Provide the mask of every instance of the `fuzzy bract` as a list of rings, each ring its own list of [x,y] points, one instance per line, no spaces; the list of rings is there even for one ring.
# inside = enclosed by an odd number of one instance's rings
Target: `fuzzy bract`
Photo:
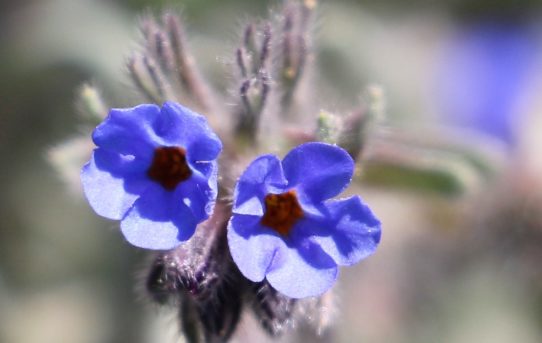
[[[82,169],[81,178],[85,196],[96,213],[107,218],[121,221],[121,230],[128,242],[136,246],[149,249],[171,249],[192,236],[197,224],[209,217],[213,210],[217,194],[217,157],[222,148],[222,143],[208,125],[204,117],[174,102],[167,102],[161,107],[149,103],[125,109],[112,109],[107,117],[93,132],[93,140],[97,147],[93,152],[90,160]]]
[[[289,152],[281,162],[275,155],[262,155],[250,164],[239,179],[234,192],[233,214],[228,226],[228,244],[234,261],[243,275],[251,281],[258,282],[266,278],[270,285],[283,294],[292,298],[301,298],[319,295],[330,289],[336,280],[339,266],[353,265],[373,253],[381,239],[381,223],[358,195],[343,199],[328,200],[342,192],[350,184],[354,168],[354,162],[347,152],[338,146],[323,143],[313,142],[301,145]],[[266,213],[272,209],[275,221],[267,219]],[[293,197],[297,200],[297,204],[291,205]],[[302,214],[298,213],[297,206],[301,206]],[[292,213],[289,219],[281,219]],[[281,205],[274,204],[281,201]]]

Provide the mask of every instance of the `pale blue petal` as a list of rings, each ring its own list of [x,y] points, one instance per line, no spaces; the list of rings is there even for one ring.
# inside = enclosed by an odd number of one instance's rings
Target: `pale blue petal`
[[[190,238],[194,233],[197,223],[190,209],[182,203],[175,192],[165,191],[161,186],[157,184],[147,190],[136,202],[125,218],[121,221],[121,229],[125,237],[132,245],[147,249],[164,250],[171,249]]]
[[[150,183],[145,177],[143,169],[146,166],[129,157],[123,156],[100,149],[96,149],[93,153],[91,159],[83,168],[81,172],[81,180],[85,196],[89,203],[96,213],[106,218],[118,220],[123,218],[134,202]]]
[[[239,215],[233,216],[228,225],[228,241],[230,252],[234,261],[243,275],[250,280],[256,282],[263,280],[277,252],[287,248],[281,237],[274,231],[259,224],[260,217],[255,217]]]
[[[338,269],[336,264],[316,246],[310,244],[303,247],[296,246],[278,250],[274,257],[272,265],[267,274],[266,277],[271,286],[281,293],[292,298],[303,298],[321,295],[332,287],[338,276]]]

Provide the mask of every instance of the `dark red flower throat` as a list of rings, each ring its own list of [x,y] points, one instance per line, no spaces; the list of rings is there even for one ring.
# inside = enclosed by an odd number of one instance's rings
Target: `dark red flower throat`
[[[279,194],[267,194],[264,200],[265,202],[265,213],[261,220],[261,224],[272,228],[283,236],[287,235],[297,220],[303,217],[303,211],[297,199],[297,195],[293,189],[287,192]]]
[[[151,165],[146,174],[153,180],[159,183],[167,190],[174,190],[178,184],[191,176],[192,172],[189,167],[186,160],[186,150],[180,147],[160,147],[155,149],[153,160]]]

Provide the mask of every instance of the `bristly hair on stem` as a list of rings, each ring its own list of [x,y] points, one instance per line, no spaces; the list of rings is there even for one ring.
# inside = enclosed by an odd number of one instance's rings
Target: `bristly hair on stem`
[[[200,73],[189,49],[181,19],[170,11],[166,11],[158,22],[152,14],[146,14],[141,21],[141,29],[143,40],[142,49],[137,55],[130,58],[127,64],[129,73],[137,89],[150,101],[156,103],[161,103],[167,100],[172,100],[184,103],[204,113],[214,113],[216,100],[211,89]]]
[[[286,4],[283,10],[281,30],[279,34],[280,40],[280,50],[278,79],[281,84],[281,112],[283,116],[287,116],[291,115],[289,110],[305,71],[309,50],[310,20],[315,7],[315,2],[304,1],[303,3],[298,3],[290,2]]]
[[[353,110],[346,116],[342,118],[342,123],[340,127],[337,142],[341,146],[349,153],[354,160],[359,160],[365,150],[369,137],[372,132],[372,127],[383,120],[385,109],[385,100],[383,90],[379,87],[374,85],[366,88],[361,97],[359,106]]]
[[[301,95],[298,90],[306,70],[308,62],[311,27],[311,19],[315,6],[315,2],[306,1],[302,3],[287,1],[280,15],[273,20],[247,23],[243,31],[241,41],[235,52],[236,81],[234,95],[235,111],[234,115],[236,119],[235,132],[242,142],[253,145],[258,143],[258,135],[263,133],[267,136],[273,136],[278,133],[274,126],[273,121],[281,121],[296,122],[300,114],[295,100]],[[275,140],[272,137],[267,140]]]
[[[236,66],[238,70],[239,79],[236,112],[236,123],[235,130],[238,135],[250,143],[254,143],[259,130],[259,123],[269,100],[271,71],[270,66],[270,57],[272,46],[272,32],[271,23],[265,21],[262,25],[258,26],[252,23],[248,24],[245,28],[241,45],[236,50],[235,55]],[[261,35],[261,39],[257,38]]]
[[[253,295],[252,308],[262,327],[267,333],[273,337],[277,337],[281,335],[290,328],[294,326],[294,316],[295,308],[298,302],[297,300],[286,297],[275,290],[266,281],[258,283],[254,283],[250,289]]]
[[[231,209],[227,203],[219,201],[212,217],[198,227],[194,236],[184,244],[173,250],[158,253],[151,265],[146,281],[146,289],[151,299],[161,305],[167,304],[179,307],[179,319],[188,342],[226,342],[234,331],[239,320],[242,308],[242,297],[245,282],[232,260],[228,249],[226,237],[226,227],[230,214]]]

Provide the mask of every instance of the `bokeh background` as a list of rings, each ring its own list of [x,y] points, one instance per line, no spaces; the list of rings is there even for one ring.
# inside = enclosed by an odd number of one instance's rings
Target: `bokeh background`
[[[321,1],[316,24],[316,72],[323,109],[341,112],[356,106],[363,87],[377,83],[386,91],[386,125],[437,147],[442,137],[491,158],[490,173],[476,173],[459,163],[444,164],[444,168],[461,186],[451,193],[418,179],[419,188],[386,179],[377,185],[368,181],[358,190],[383,221],[383,240],[376,254],[355,267],[344,269],[337,289],[341,300],[332,342],[542,342],[542,328],[542,78],[542,5],[539,1],[397,0],[365,1]],[[228,87],[227,70],[243,22],[267,15],[280,1],[37,0],[1,1],[0,9],[0,343],[107,342],[176,342],[175,314],[148,306],[139,294],[137,280],[147,254],[126,244],[117,230],[117,224],[97,217],[81,196],[79,188],[54,169],[48,159],[51,149],[83,132],[75,107],[76,90],[88,80],[101,89],[108,103],[117,107],[135,105],[136,93],[129,85],[123,64],[140,37],[136,25],[143,12],[167,6],[182,10],[188,27],[191,45],[204,73],[219,90]],[[444,160],[449,156],[434,148],[431,153]],[[250,341],[248,330],[241,326],[239,335]]]

